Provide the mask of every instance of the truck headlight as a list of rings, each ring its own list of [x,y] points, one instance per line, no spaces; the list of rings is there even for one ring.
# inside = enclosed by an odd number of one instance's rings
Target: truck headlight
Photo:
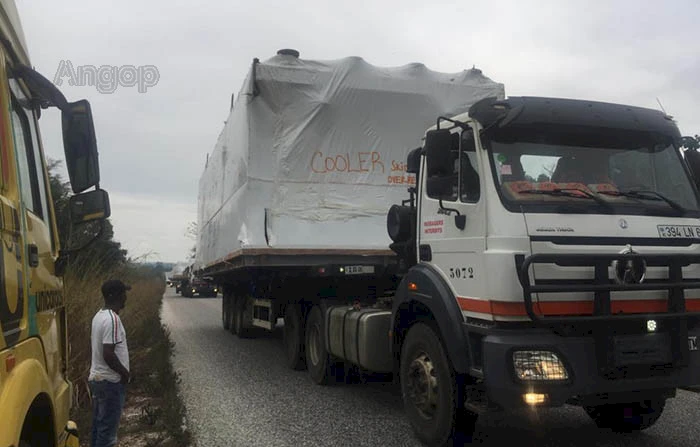
[[[563,363],[557,355],[550,351],[515,351],[513,354],[513,362],[516,375],[520,380],[541,381],[559,381],[568,380],[569,376],[566,368]]]

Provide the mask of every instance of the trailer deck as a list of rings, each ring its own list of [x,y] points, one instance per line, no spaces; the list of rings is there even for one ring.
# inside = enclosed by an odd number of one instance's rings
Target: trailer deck
[[[235,251],[205,266],[197,271],[197,275],[207,275],[216,276],[242,269],[257,268],[286,268],[303,271],[318,276],[323,276],[337,274],[350,275],[380,273],[378,269],[383,271],[398,267],[399,260],[394,252],[388,249],[384,250],[370,249],[319,249],[297,248],[243,248]]]

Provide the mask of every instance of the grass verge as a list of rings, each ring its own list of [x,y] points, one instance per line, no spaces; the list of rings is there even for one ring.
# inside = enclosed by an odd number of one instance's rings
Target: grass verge
[[[184,447],[190,445],[190,435],[184,424],[185,419],[184,406],[178,392],[179,379],[171,364],[172,345],[167,328],[160,321],[160,311],[165,284],[161,274],[149,268],[130,265],[106,275],[75,275],[70,272],[65,276],[65,288],[68,300],[69,343],[71,347],[69,363],[69,378],[74,385],[74,405],[72,417],[79,425],[81,445],[90,445],[91,407],[87,382],[91,359],[90,330],[92,317],[103,304],[100,291],[101,282],[109,278],[118,278],[133,286],[129,292],[125,309],[119,313],[127,333],[132,381],[127,390],[127,397],[119,431],[119,445],[138,446]]]

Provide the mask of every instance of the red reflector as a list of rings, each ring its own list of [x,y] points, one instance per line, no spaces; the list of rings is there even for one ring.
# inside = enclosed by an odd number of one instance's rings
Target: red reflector
[[[410,282],[408,285],[408,289],[411,291],[417,291],[418,289],[418,287],[416,283]]]
[[[10,354],[6,359],[5,361],[6,365],[6,372],[10,373],[15,366],[16,364],[16,359],[14,355]]]

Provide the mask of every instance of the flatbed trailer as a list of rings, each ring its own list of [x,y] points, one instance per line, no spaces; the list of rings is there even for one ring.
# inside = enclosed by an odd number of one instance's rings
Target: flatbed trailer
[[[325,276],[325,272],[318,272],[319,268],[330,267],[357,266],[373,267],[383,269],[396,266],[399,260],[394,252],[390,250],[364,249],[352,249],[266,248],[242,248],[212,263],[196,272],[200,276],[233,273],[244,268],[290,268],[290,270],[304,270],[304,273],[314,272]],[[338,270],[337,273],[347,276],[349,272]],[[362,273],[358,271],[350,271],[350,275]]]
[[[286,326],[297,327],[301,323],[296,321],[306,317],[309,310],[316,305],[325,309],[332,305],[344,305],[355,306],[375,304],[379,297],[392,295],[399,280],[400,260],[392,250],[353,249],[300,249],[256,248],[252,249],[241,249],[195,272],[197,276],[209,276],[221,287],[223,296],[222,303],[222,320],[224,328],[243,337],[251,336],[253,327],[273,330],[278,319],[283,318]],[[301,367],[303,353],[301,340],[294,338],[290,341],[287,329],[285,342],[291,354],[289,360],[294,367]]]

